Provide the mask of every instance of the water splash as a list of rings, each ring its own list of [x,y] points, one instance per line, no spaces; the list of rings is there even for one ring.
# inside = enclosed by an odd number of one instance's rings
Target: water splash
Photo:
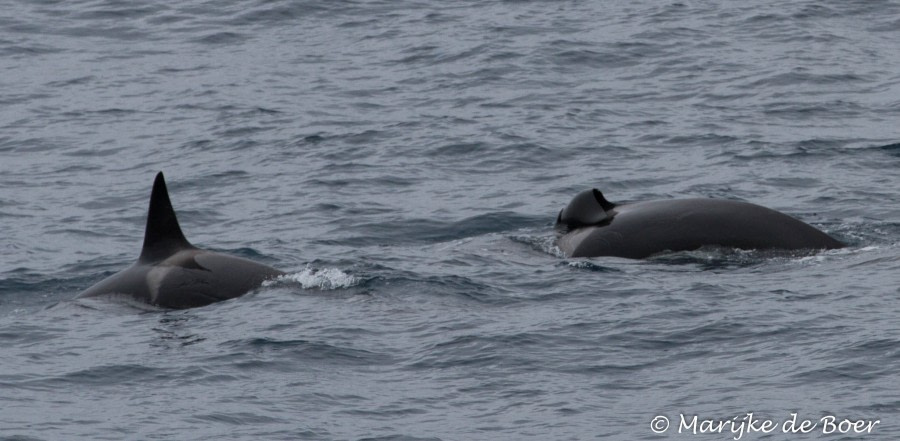
[[[559,258],[563,259],[567,257],[563,251],[558,246],[556,238],[554,235],[549,235],[545,234],[541,235],[527,234],[519,234],[521,235],[508,236],[510,240],[523,244],[537,251]]]
[[[356,285],[360,283],[360,278],[354,276],[335,268],[316,269],[309,266],[299,272],[283,275],[263,283],[264,288],[284,283],[299,283],[303,289],[317,289],[330,290],[348,288]]]

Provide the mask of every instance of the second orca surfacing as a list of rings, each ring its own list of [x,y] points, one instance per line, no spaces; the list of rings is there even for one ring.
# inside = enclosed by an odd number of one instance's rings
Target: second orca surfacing
[[[101,281],[79,294],[77,298],[93,297],[109,294],[123,294],[156,306],[177,309],[196,307],[240,296],[260,286],[263,281],[285,274],[277,269],[250,260],[197,248],[189,243],[182,233],[170,201],[162,171],[156,177],[151,196],[143,246],[140,256],[132,266]]]
[[[640,259],[664,252],[692,251],[705,246],[717,246],[741,249],[777,249],[788,250],[841,248],[845,245],[823,232],[795,218],[771,209],[745,202],[717,199],[697,199],[663,200],[618,204],[610,203],[596,188],[579,193],[559,215],[555,226],[561,234],[558,241],[559,248],[569,257],[589,257],[610,256]]]

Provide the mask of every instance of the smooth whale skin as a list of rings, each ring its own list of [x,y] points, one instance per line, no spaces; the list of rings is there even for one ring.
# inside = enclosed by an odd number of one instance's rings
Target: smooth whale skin
[[[79,294],[76,298],[92,297],[110,294],[124,294],[156,306],[179,309],[202,306],[215,302],[240,296],[258,287],[263,281],[285,274],[277,269],[246,259],[196,248],[188,242],[182,233],[170,201],[162,172],[156,176],[150,202],[143,246],[139,260],[130,267],[101,281]]]
[[[663,252],[692,251],[704,246],[717,246],[742,249],[777,249],[788,250],[841,248],[845,245],[821,231],[795,218],[771,209],[745,202],[716,199],[701,199],[663,200],[631,203],[618,205],[607,201],[599,190],[594,189],[585,191],[576,196],[557,218],[557,229],[563,233],[557,242],[559,247],[568,257],[587,257],[612,256],[639,259]]]

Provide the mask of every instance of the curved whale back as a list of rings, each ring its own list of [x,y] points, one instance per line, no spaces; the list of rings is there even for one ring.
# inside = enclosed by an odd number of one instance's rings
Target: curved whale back
[[[144,241],[139,261],[146,263],[163,260],[181,250],[194,248],[187,240],[181,230],[169,197],[163,173],[159,172],[156,176],[151,194],[145,231]]]
[[[742,249],[830,249],[844,247],[842,243],[813,227],[788,215],[754,204],[730,200],[708,199],[685,199],[681,200],[663,200],[614,205],[605,219],[591,225],[582,225],[565,233],[559,238],[558,245],[567,256],[574,257],[615,256],[630,258],[643,258],[666,251],[689,251],[705,246],[719,246]],[[602,206],[598,200],[596,208],[586,207],[588,216]],[[583,207],[584,199],[575,207]]]

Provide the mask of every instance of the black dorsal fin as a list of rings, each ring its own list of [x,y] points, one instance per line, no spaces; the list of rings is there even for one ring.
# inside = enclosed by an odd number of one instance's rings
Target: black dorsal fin
[[[601,192],[596,189],[590,189],[582,192],[575,196],[566,208],[561,211],[557,219],[558,226],[563,226],[570,230],[584,226],[598,224],[610,218],[608,211],[613,209],[615,205],[605,199]]]
[[[179,225],[167,191],[163,173],[159,172],[155,179],[150,201],[143,246],[139,260],[149,262],[162,260],[183,249],[193,247],[184,236]]]

